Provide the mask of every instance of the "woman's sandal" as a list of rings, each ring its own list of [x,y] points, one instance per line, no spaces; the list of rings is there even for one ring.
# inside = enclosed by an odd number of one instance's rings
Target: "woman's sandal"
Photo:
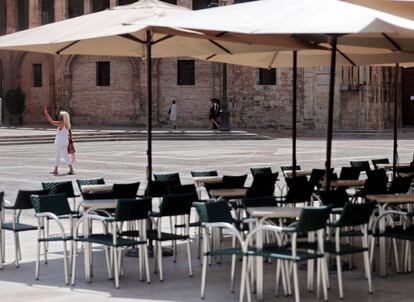
[[[76,173],[74,171],[70,171],[66,174],[70,175],[74,175]]]

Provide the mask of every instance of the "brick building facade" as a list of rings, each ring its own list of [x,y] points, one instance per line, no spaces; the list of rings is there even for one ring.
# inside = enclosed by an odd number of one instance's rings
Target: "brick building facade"
[[[41,111],[44,103],[55,111],[61,108],[70,111],[74,125],[104,125],[145,126],[145,88],[146,84],[145,63],[139,58],[125,58],[85,56],[64,56],[8,51],[0,51],[0,94],[4,94],[8,89],[20,86],[26,94],[26,108],[23,119],[26,124],[37,124],[46,123]],[[153,70],[154,104],[154,124],[160,127],[167,124],[169,107],[172,100],[178,100],[178,127],[207,127],[208,98],[222,96],[221,64],[195,60],[193,65],[189,58],[173,58],[169,59],[154,59]],[[292,74],[290,68],[265,71],[247,67],[228,65],[228,97],[232,127],[247,128],[289,128],[291,122]],[[392,67],[346,67],[338,69],[335,103],[335,128],[379,129],[391,127],[395,88],[395,73]],[[0,0],[0,35],[101,10],[110,7],[131,3],[136,0]],[[326,124],[329,78],[329,68],[300,68],[298,76],[298,127],[308,129],[324,129]],[[196,9],[205,7],[212,0],[164,0],[168,2]],[[182,63],[193,66],[190,74],[182,75],[178,69]],[[227,0],[228,4],[247,0]]]

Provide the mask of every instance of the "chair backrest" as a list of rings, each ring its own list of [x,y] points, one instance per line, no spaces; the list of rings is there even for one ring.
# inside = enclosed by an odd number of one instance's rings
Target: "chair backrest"
[[[155,181],[154,181],[150,181],[149,183],[148,181],[147,187],[145,191],[145,196],[150,197],[161,197],[167,194],[168,194],[168,187],[171,186],[177,186],[176,182]]]
[[[181,181],[180,178],[179,173],[170,173],[166,174],[154,174],[154,179],[155,181],[164,182],[169,182],[171,186],[172,185],[177,185],[175,186],[181,185]]]
[[[243,205],[245,208],[252,207],[264,207],[277,206],[277,202],[275,197],[271,196],[266,196],[264,197],[259,197],[253,198],[255,197],[249,198],[247,197],[242,200]]]
[[[252,187],[247,189],[245,198],[269,197],[270,195],[270,197],[274,196],[275,186],[271,186],[267,187]]]
[[[258,167],[256,168],[250,168],[251,173],[254,178],[256,174],[269,174],[273,173],[271,167]]]
[[[92,185],[105,184],[104,178],[96,178],[94,179],[77,179],[76,182],[81,193],[82,193],[82,189],[81,187],[85,185]]]
[[[232,176],[224,175],[222,181],[222,182],[226,188],[243,188],[246,180],[247,179],[247,175],[236,176]]]
[[[351,167],[360,168],[361,171],[365,171],[367,172],[371,170],[370,166],[369,161],[350,161]]]
[[[292,171],[293,170],[293,166],[291,165],[282,165],[284,166],[280,166],[282,172],[288,171]],[[301,170],[301,169],[300,165],[296,165],[296,170]]]
[[[275,173],[259,173],[254,175],[253,177],[253,181],[251,187],[254,188],[266,188],[274,186],[278,178],[279,173],[277,172]]]
[[[323,206],[321,207],[306,207],[302,209],[299,218],[295,227],[295,232],[302,233],[317,231],[326,227],[327,222],[331,209],[330,207]]]
[[[403,193],[407,193],[409,190],[411,186],[413,178],[413,176],[410,176],[406,177],[397,177],[393,179],[389,188],[388,193],[393,194]]]
[[[114,217],[116,221],[131,221],[138,220],[147,219],[149,213],[152,209],[152,198],[141,198],[139,199],[122,199],[118,200],[116,208]]]
[[[190,172],[192,177],[201,177],[214,176],[218,176],[218,172],[215,170],[210,170],[208,171],[192,171]]]
[[[301,177],[289,178],[285,178],[286,183],[288,188],[288,191],[286,196],[285,203],[300,203],[309,202],[311,198],[312,191],[306,176],[299,176]]]
[[[314,190],[316,186],[317,190],[318,190],[322,187],[321,180],[322,182],[325,176],[326,172],[326,170],[324,169],[312,169],[311,174],[309,179],[309,183],[311,190]],[[329,170],[330,172],[331,177],[334,171],[334,168],[332,168]],[[332,181],[332,176],[331,179]]]
[[[13,206],[14,209],[23,210],[28,209],[32,209],[33,207],[30,196],[33,195],[45,195],[49,194],[49,190],[19,190],[16,198],[15,203]]]
[[[43,188],[49,190],[49,193],[52,194],[65,193],[68,198],[76,197],[75,196],[75,195],[72,181],[64,181],[62,182],[43,182],[41,183]]]
[[[197,193],[196,189],[194,184],[186,184],[188,185],[174,186],[170,186],[167,188],[168,192],[168,194],[182,194],[191,193],[195,195],[193,196],[198,196]]]
[[[371,160],[371,161],[373,165],[375,170],[378,170],[378,165],[381,164],[388,164],[390,163],[388,158],[384,158],[380,159],[375,159]]]
[[[367,176],[368,176],[367,180],[365,181],[364,190],[365,194],[386,194],[388,190],[387,189],[388,178],[384,169],[378,169],[380,170],[375,170],[367,172]]]
[[[72,213],[65,193],[58,193],[60,194],[40,195],[31,195],[31,200],[34,209],[36,213],[40,213],[49,212],[54,214],[58,216],[67,215]]]
[[[136,199],[137,194],[140,184],[140,182],[135,182],[137,183],[119,184],[113,184],[113,190],[115,197],[116,198]]]
[[[0,212],[2,211],[4,200],[4,195],[5,195],[4,191],[0,191]]]
[[[346,190],[347,189],[339,188],[335,190],[325,191],[320,191],[319,194],[322,204],[326,206],[332,206],[332,208],[342,208],[345,204],[345,203],[349,202],[349,198]]]
[[[192,203],[198,201],[198,198],[194,199],[196,197],[191,193],[186,193],[184,194],[178,194],[164,195],[161,202],[160,207],[160,211],[159,209],[160,216],[174,216],[181,215],[190,214]]]
[[[375,201],[361,204],[357,204],[348,202],[344,206],[343,210],[339,219],[335,222],[335,226],[340,227],[352,226],[356,226],[366,224],[368,224],[373,211],[376,205]]]
[[[197,211],[201,223],[209,223],[220,222],[233,223],[234,220],[231,214],[231,209],[226,201],[216,201],[218,202],[207,203],[195,202],[194,205]]]
[[[361,170],[359,167],[342,167],[341,170],[339,178],[342,180],[355,180],[359,179],[360,174]]]

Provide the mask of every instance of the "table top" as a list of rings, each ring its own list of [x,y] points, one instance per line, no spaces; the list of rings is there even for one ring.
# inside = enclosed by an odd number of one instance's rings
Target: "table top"
[[[302,209],[301,207],[249,207],[246,211],[248,212],[250,216],[258,218],[268,217],[275,218],[294,218],[299,216]]]
[[[359,179],[357,180],[332,180],[330,183],[331,187],[359,187],[364,186],[365,182],[365,180],[363,179]]]
[[[414,176],[414,172],[405,172],[404,173],[400,173],[398,174],[402,177],[407,177]]]
[[[388,170],[393,168],[393,164],[391,163],[387,164],[378,164],[378,168],[380,168]],[[410,167],[410,163],[398,163],[397,166],[399,168],[406,168]]]
[[[91,209],[115,209],[117,204],[117,199],[96,199],[94,200],[85,200],[82,202],[80,206],[86,210]]]
[[[236,189],[214,189],[209,191],[209,193],[212,197],[219,198],[241,198],[246,196],[247,189],[245,188],[240,188]]]
[[[389,203],[387,204],[393,203],[397,204],[402,203],[414,203],[414,194],[377,194],[375,195],[367,195],[366,198],[370,200],[375,201],[379,203]]]
[[[296,176],[309,176],[313,173],[312,172],[311,170],[296,170]],[[284,174],[287,177],[292,177],[293,173],[293,171],[285,171]]]
[[[221,183],[223,179],[223,176],[205,176],[201,177],[193,177],[193,182],[199,184],[210,184]]]
[[[98,184],[96,185],[85,185],[81,186],[82,192],[87,193],[105,193],[112,192],[113,190],[113,184]]]

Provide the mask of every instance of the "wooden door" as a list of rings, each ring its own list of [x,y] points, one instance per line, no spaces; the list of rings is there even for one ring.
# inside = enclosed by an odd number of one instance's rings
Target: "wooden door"
[[[414,124],[414,68],[404,68],[402,75],[402,116],[403,124]]]

